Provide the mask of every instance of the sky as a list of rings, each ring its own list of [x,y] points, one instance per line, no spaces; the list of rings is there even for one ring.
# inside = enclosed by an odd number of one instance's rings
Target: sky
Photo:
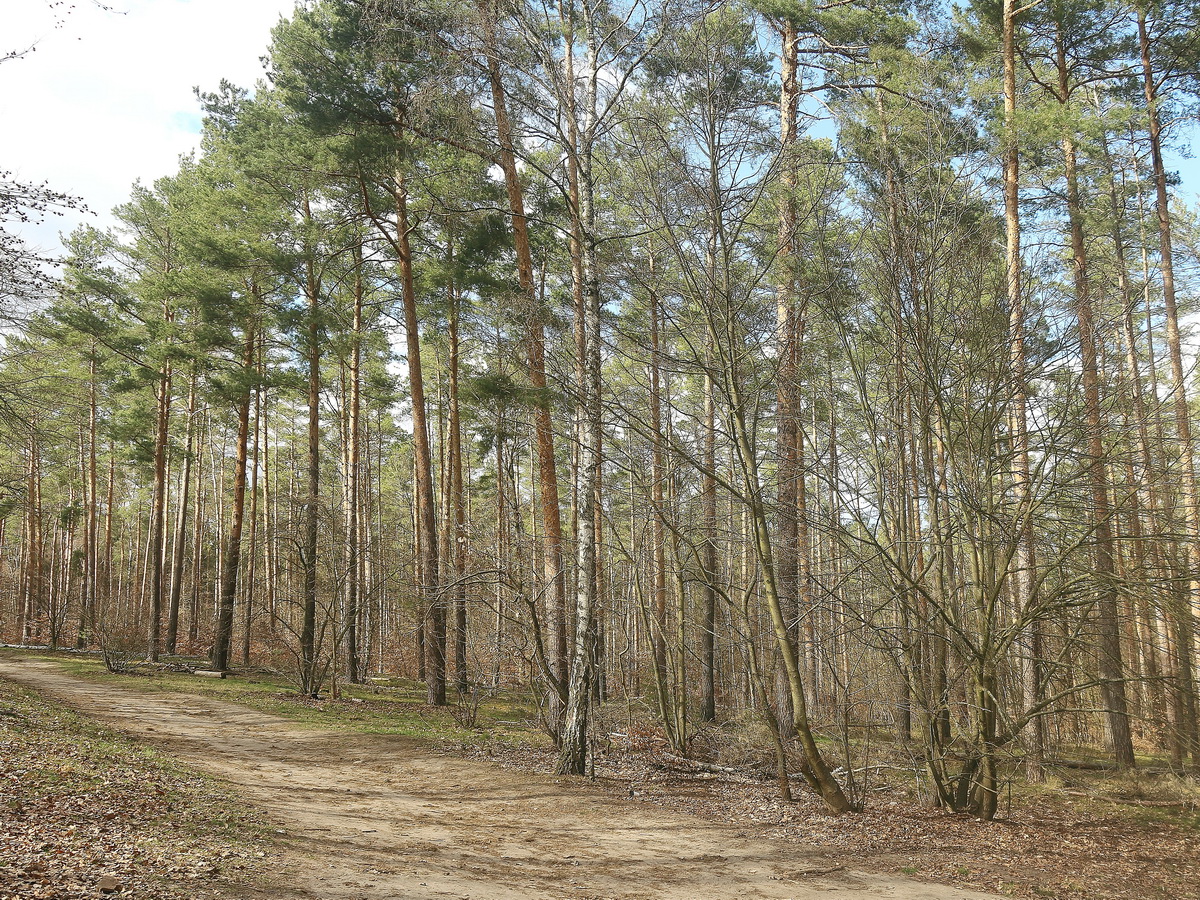
[[[0,0],[0,55],[35,44],[35,52],[0,63],[0,170],[10,170],[20,181],[38,183],[82,197],[96,216],[71,215],[51,218],[40,227],[22,229],[29,243],[57,254],[57,235],[84,220],[103,228],[111,224],[110,208],[127,200],[134,180],[149,183],[176,170],[178,158],[199,144],[200,114],[193,87],[213,91],[223,78],[250,88],[264,73],[260,59],[267,50],[273,25],[294,9],[294,0],[103,0],[112,10],[104,11],[91,0]]]

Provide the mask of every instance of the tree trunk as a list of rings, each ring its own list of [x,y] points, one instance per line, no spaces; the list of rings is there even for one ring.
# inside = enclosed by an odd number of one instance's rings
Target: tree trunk
[[[1190,571],[1190,612],[1192,620],[1200,615],[1200,491],[1197,482],[1190,416],[1183,364],[1174,275],[1172,230],[1168,203],[1167,176],[1162,153],[1162,127],[1145,8],[1139,5],[1137,13],[1139,40],[1156,197],[1156,210],[1159,229],[1161,265],[1168,347],[1172,380],[1172,396],[1181,470],[1181,488],[1188,540],[1186,544]],[[1188,648],[1189,667],[1179,674],[1187,683],[1183,693],[1194,698],[1196,679],[1194,656],[1198,649],[1194,645]],[[1194,721],[1187,725],[1193,766],[1200,770],[1200,741],[1196,737],[1197,729]]]
[[[1095,563],[1099,594],[1097,624],[1099,638],[1101,690],[1105,703],[1116,762],[1123,768],[1132,768],[1135,764],[1124,680],[1117,607],[1116,581],[1107,467],[1103,439],[1104,425],[1100,404],[1096,327],[1090,294],[1074,140],[1068,135],[1062,141],[1067,189],[1067,201],[1071,238],[1076,314],[1079,329],[1092,502],[1092,515],[1095,538]],[[1060,34],[1059,39],[1060,90],[1065,101],[1067,75]]]
[[[239,574],[246,491],[250,412],[253,392],[248,388],[238,401],[238,412],[232,512],[224,568],[222,574],[221,593],[211,661],[214,669],[221,671],[228,669]],[[245,329],[242,368],[246,376],[255,371],[256,338],[254,328],[247,324]]]
[[[567,606],[562,547],[562,529],[553,433],[545,368],[544,315],[537,296],[522,186],[516,165],[513,141],[495,38],[494,24],[489,11],[485,11],[485,47],[499,148],[498,160],[505,179],[514,238],[519,283],[528,305],[527,348],[530,384],[538,395],[534,418],[544,548],[543,553],[544,578],[548,588],[548,610],[553,638],[552,670],[559,681],[565,681],[568,663]]]
[[[411,394],[415,460],[416,526],[420,536],[421,582],[419,588],[423,609],[427,697],[429,705],[444,705],[446,701],[446,616],[445,598],[440,593],[438,535],[431,453],[422,368],[420,338],[409,224],[407,182],[402,166],[397,167],[393,196],[396,206],[396,236],[394,242],[401,275],[403,310]],[[398,135],[403,141],[404,124],[400,120],[396,124]]]
[[[455,687],[461,696],[468,690],[467,645],[468,631],[466,587],[464,582],[467,538],[463,472],[459,394],[460,386],[459,308],[460,302],[457,286],[452,282],[449,288],[450,309],[449,322],[449,460],[449,510],[447,518],[447,532],[450,537],[449,562],[453,566],[454,584],[450,592],[450,601],[454,622]],[[453,267],[453,245],[451,244],[451,264]]]
[[[196,410],[198,373],[193,371],[190,379],[186,427],[185,448],[180,483],[180,493],[174,531],[167,630],[165,643],[167,654],[176,654],[181,594],[184,571],[184,560],[191,473],[194,445],[194,419]]]
[[[98,511],[97,440],[98,413],[96,363],[96,345],[94,340],[90,346],[89,363],[88,414],[87,454],[85,475],[87,504],[86,517],[85,583],[80,632],[77,644],[81,650],[92,642],[98,609],[100,578],[98,544]]]
[[[263,398],[261,385],[256,385],[254,391],[254,415],[252,431],[253,441],[249,490],[250,494],[250,526],[247,576],[245,580],[241,662],[244,667],[250,664],[254,619],[256,612],[254,597],[257,584],[256,574],[258,558],[259,532],[259,489],[261,444],[265,436],[263,421]],[[261,362],[262,344],[260,339],[255,354],[256,358],[255,371],[261,376]]]
[[[761,585],[787,682],[792,706],[792,724],[807,761],[806,777],[833,813],[851,812],[853,806],[834,777],[818,748],[808,717],[804,685],[792,631],[785,617],[778,585],[766,513],[761,495],[761,485],[753,446],[745,420],[741,386],[737,382],[737,373],[730,371],[728,375],[727,388],[731,403],[729,415],[731,431],[737,446],[750,519],[752,541],[761,572]]]
[[[315,696],[319,690],[318,667],[318,648],[316,644],[316,619],[318,584],[319,497],[320,493],[320,400],[321,383],[320,362],[321,351],[320,334],[320,283],[312,248],[305,262],[305,290],[307,306],[306,343],[305,351],[307,367],[307,482],[303,500],[303,531],[301,561],[303,575],[302,598],[302,622],[300,634],[300,687],[303,694]],[[312,221],[307,197],[304,202],[306,220]]]
[[[204,493],[202,489],[204,473],[204,458],[202,453],[197,456],[195,467],[195,502],[196,506],[192,531],[192,551],[188,635],[188,643],[195,644],[199,639],[201,614],[200,610],[203,552]],[[203,447],[205,440],[205,434],[202,428],[198,444]]]
[[[45,603],[44,586],[44,545],[42,523],[40,445],[38,438],[39,421],[36,412],[29,426],[28,462],[26,500],[25,555],[26,565],[18,625],[22,643],[31,643],[37,631],[41,612]]]
[[[661,404],[660,366],[659,355],[658,299],[652,288],[649,299],[650,360],[649,365],[649,403],[652,452],[651,477],[651,535],[654,578],[652,610],[653,614],[651,638],[657,698],[664,724],[670,734],[672,719],[668,682],[666,633],[667,629],[667,579],[664,528],[665,509],[664,505],[665,457]],[[654,263],[652,255],[649,265],[650,279],[654,279]]]
[[[704,468],[701,491],[703,540],[700,559],[703,576],[703,598],[700,640],[701,684],[702,695],[699,716],[704,723],[716,720],[716,634],[717,581],[718,575],[716,539],[717,535],[716,452],[716,420],[713,375],[707,370],[704,377],[705,426],[704,431]],[[711,366],[711,345],[706,350],[706,369]]]
[[[360,613],[361,581],[359,506],[360,502],[361,374],[364,282],[362,248],[359,244],[354,249],[355,270],[354,274],[351,349],[349,363],[349,401],[347,405],[346,439],[345,518],[345,599],[342,624],[347,680],[356,684],[362,681],[358,627]]]
[[[597,537],[594,517],[601,476],[602,409],[601,400],[600,305],[592,156],[596,136],[599,69],[596,56],[590,6],[585,5],[582,11],[586,22],[588,68],[585,74],[584,126],[569,155],[577,175],[578,205],[572,209],[573,223],[580,239],[576,281],[583,304],[577,315],[577,333],[580,340],[578,398],[577,402],[578,490],[575,621],[568,690],[557,768],[559,774],[584,775],[588,764],[587,740],[591,695],[594,631],[591,620],[597,603],[596,588]],[[573,57],[573,40],[568,40],[567,61]],[[567,114],[573,124],[576,113],[573,102]]]
[[[1037,607],[1035,568],[1036,562],[1030,495],[1031,485],[1027,403],[1027,358],[1025,346],[1025,307],[1023,294],[1019,197],[1019,148],[1016,120],[1016,0],[1003,0],[1002,25],[1002,48],[1004,120],[1003,182],[1006,240],[1006,292],[1009,315],[1009,348],[1012,445],[1015,457],[1012,478],[1016,522],[1019,529],[1019,544],[1015,556],[1012,586],[1013,605],[1020,616]],[[1025,680],[1026,702],[1035,702],[1040,691],[1040,680],[1035,674],[1038,660],[1031,658],[1027,664]],[[1032,620],[1024,640],[1032,658],[1038,647],[1037,623]],[[1034,759],[1027,764],[1027,770],[1036,773],[1039,768],[1035,757],[1041,753],[1035,739],[1041,734],[1035,730]]]
[[[172,383],[172,371],[169,363],[164,363],[156,387],[157,411],[153,466],[154,472],[151,524],[147,554],[147,564],[149,571],[149,614],[147,659],[157,662],[160,650],[163,586],[165,524],[168,486],[167,477],[167,459]]]

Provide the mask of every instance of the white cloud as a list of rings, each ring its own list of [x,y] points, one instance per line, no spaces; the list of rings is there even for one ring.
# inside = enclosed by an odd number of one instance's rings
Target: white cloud
[[[192,150],[199,141],[199,108],[192,89],[214,90],[222,78],[250,87],[262,76],[261,57],[266,53],[273,25],[294,9],[294,0],[113,0],[111,13],[80,0],[57,28],[49,0],[8,0],[0,17],[1,53],[37,42],[37,50],[0,66],[0,169],[12,169],[23,181],[48,182],[53,188],[79,195],[98,215],[90,220],[102,226],[110,223],[109,210],[126,199],[136,178],[148,183],[175,170],[179,156]],[[32,243],[55,250],[58,230],[70,231],[83,217],[70,215],[26,232]]]

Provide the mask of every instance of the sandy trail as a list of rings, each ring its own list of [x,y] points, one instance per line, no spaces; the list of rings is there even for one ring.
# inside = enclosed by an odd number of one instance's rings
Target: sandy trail
[[[537,900],[780,900],[898,898],[909,900],[981,900],[992,895],[849,870],[821,875],[804,874],[829,866],[795,846],[756,838],[753,829],[736,829],[606,796],[579,780],[525,775],[480,762],[443,757],[406,738],[311,729],[237,705],[185,693],[147,693],[69,677],[51,663],[2,654],[0,675],[41,692],[124,732],[150,742],[233,785],[237,795],[260,809],[289,834],[278,867],[284,896],[330,900]]]

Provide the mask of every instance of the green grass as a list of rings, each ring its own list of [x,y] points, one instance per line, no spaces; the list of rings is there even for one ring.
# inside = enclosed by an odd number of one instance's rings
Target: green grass
[[[1076,814],[1095,819],[1116,819],[1138,828],[1173,827],[1200,833],[1200,782],[1193,778],[1162,774],[1143,770],[1166,768],[1165,757],[1146,755],[1138,759],[1139,769],[1124,773],[1116,769],[1090,770],[1049,766],[1044,783],[1030,783],[1019,777],[1011,779],[1014,806],[1042,802],[1058,805],[1069,802]],[[1110,759],[1094,749],[1080,748],[1071,752],[1071,758],[1079,760],[1096,760],[1107,764]]]
[[[473,746],[491,743],[506,745],[542,745],[548,740],[536,727],[536,707],[530,695],[511,692],[487,692],[475,711],[473,727],[464,727],[466,717],[453,699],[445,708],[427,706],[424,684],[412,680],[396,678],[377,680],[368,685],[339,684],[339,700],[329,699],[328,688],[320,701],[301,697],[286,678],[257,670],[223,679],[201,677],[186,673],[146,668],[135,669],[133,674],[112,674],[97,657],[42,652],[30,657],[52,662],[69,674],[96,682],[153,692],[185,692],[236,703],[308,726],[403,736],[429,742]]]

